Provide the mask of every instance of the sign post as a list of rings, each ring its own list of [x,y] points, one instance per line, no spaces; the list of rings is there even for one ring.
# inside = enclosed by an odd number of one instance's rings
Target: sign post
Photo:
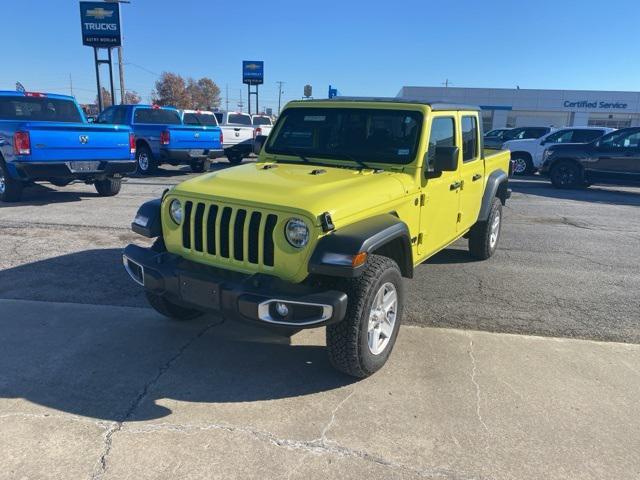
[[[264,83],[264,61],[243,61],[242,65],[243,83],[247,84],[248,88],[248,113],[251,114],[251,95],[256,95],[256,114],[259,113],[259,85]],[[251,86],[255,84],[255,90],[252,93]]]
[[[109,73],[112,104],[115,104],[115,95],[113,79],[112,57],[111,52],[112,48],[121,46],[121,36],[119,3],[108,3],[93,1],[81,1],[80,5],[81,25],[83,45],[93,47],[96,74],[98,107],[101,112],[103,109],[103,102],[99,68],[100,64],[109,64]],[[108,55],[107,59],[99,59],[98,50],[102,48],[107,49]]]

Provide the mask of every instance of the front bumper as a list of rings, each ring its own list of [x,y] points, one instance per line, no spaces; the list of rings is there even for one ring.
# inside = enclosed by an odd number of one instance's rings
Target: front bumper
[[[94,166],[87,170],[77,170],[73,167],[82,161],[54,162],[11,162],[8,164],[10,169],[14,169],[15,176],[20,179],[24,180],[33,181],[54,179],[71,180],[89,180],[102,179],[111,176],[120,176],[135,172],[136,168],[136,162],[133,158],[132,160],[114,160],[90,161]]]
[[[345,293],[332,290],[324,290],[306,285],[288,283],[271,276],[261,275],[245,275],[194,263],[167,252],[160,253],[135,245],[128,245],[123,252],[123,263],[131,278],[151,293],[164,296],[175,303],[204,311],[221,313],[227,318],[231,318],[250,321],[273,327],[312,328],[342,321],[346,313],[347,297]],[[286,316],[279,313],[276,306],[279,302],[288,308]]]
[[[224,149],[211,149],[207,148],[203,149],[172,149],[164,148],[160,150],[160,160],[164,163],[188,163],[195,160],[216,159],[224,156]]]

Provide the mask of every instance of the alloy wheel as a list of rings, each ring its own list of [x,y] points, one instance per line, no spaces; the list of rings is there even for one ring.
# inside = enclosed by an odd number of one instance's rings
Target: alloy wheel
[[[374,298],[369,316],[368,325],[368,347],[371,353],[375,355],[381,354],[387,347],[393,333],[396,320],[398,305],[398,295],[395,287],[392,283],[388,282],[381,286]]]

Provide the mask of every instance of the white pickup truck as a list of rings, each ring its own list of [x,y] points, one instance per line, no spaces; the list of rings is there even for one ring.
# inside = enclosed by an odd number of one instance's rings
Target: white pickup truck
[[[603,127],[588,127],[568,127],[555,130],[539,138],[509,140],[502,144],[502,150],[511,150],[511,158],[513,162],[513,173],[517,175],[532,174],[540,168],[543,162],[543,154],[548,145],[560,143],[589,143],[599,138],[614,129]]]
[[[263,135],[264,136],[268,136],[273,128],[273,122],[270,116],[264,115],[252,115],[252,122],[255,129],[255,136]]]
[[[224,137],[224,142],[223,146],[226,157],[230,163],[236,165],[241,163],[243,159],[252,153],[255,134],[251,115],[239,112],[214,112],[219,125],[222,129]]]

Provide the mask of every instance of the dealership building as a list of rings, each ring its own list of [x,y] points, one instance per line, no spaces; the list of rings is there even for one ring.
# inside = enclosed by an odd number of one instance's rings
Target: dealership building
[[[527,126],[603,126],[615,128],[622,128],[632,126],[640,126],[640,92],[557,90],[524,89],[470,88],[446,87],[422,87],[406,86],[401,89],[397,96],[416,100],[437,101],[478,105],[482,108],[483,124],[485,131],[495,128]]]

